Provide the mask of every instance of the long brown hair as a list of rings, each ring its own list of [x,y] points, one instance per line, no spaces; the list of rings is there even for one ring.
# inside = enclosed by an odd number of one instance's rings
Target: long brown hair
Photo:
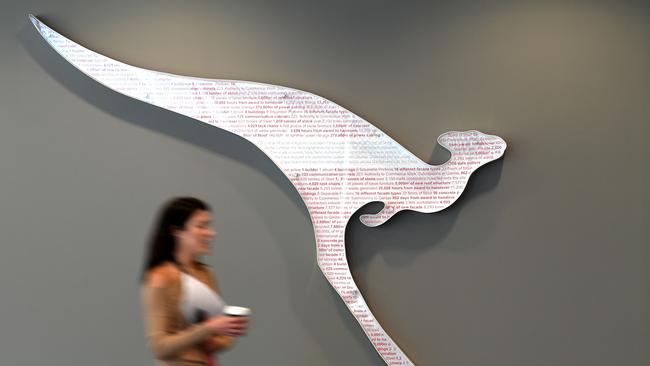
[[[141,279],[142,281],[148,271],[166,261],[176,262],[174,255],[176,246],[176,242],[173,233],[174,229],[183,229],[190,217],[197,211],[203,210],[210,211],[208,204],[194,197],[179,197],[171,200],[163,206],[160,212],[149,241],[149,245],[148,254],[145,260]]]

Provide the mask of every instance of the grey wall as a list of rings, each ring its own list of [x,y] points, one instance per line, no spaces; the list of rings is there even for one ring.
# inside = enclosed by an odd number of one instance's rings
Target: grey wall
[[[381,365],[381,360],[316,267],[313,233],[305,207],[291,185],[267,158],[250,143],[222,131],[123,97],[102,87],[69,66],[40,39],[25,17],[31,11],[64,35],[100,53],[141,67],[194,76],[251,80],[304,89],[329,98],[369,120],[426,161],[443,161],[446,155],[434,142],[444,131],[474,129],[503,136],[510,144],[504,160],[480,168],[455,206],[436,214],[401,213],[382,228],[368,229],[353,219],[348,228],[348,251],[354,274],[377,317],[418,365],[613,365],[642,366],[650,364],[649,181],[650,79],[650,7],[640,2],[460,2],[296,1],[1,1],[0,6],[0,365],[150,365],[153,361],[145,345],[138,294],[138,279],[146,237],[157,209],[167,198],[186,193],[204,198],[214,206],[218,235],[215,253],[206,260],[214,266],[228,301],[254,308],[251,333],[223,358],[224,365]]]

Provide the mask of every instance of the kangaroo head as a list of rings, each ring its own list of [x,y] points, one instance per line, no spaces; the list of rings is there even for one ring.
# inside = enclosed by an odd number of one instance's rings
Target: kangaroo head
[[[481,165],[499,158],[502,156],[506,148],[506,144],[504,140],[497,136],[485,134],[474,130],[461,132],[457,131],[453,131],[442,134],[438,139],[439,144],[451,151],[452,155],[464,156],[466,159],[474,161],[478,164]]]

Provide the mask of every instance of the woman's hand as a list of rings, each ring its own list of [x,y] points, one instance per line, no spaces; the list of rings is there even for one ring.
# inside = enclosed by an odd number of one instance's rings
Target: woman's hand
[[[233,337],[245,335],[247,331],[248,327],[249,317],[243,317],[227,316],[221,315],[223,316],[217,316],[206,320],[206,324],[212,332],[216,335],[220,335],[233,336]]]

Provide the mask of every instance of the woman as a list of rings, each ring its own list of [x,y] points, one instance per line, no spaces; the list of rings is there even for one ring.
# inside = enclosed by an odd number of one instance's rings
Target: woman
[[[155,357],[161,361],[161,366],[218,365],[218,361],[212,354],[226,349],[232,345],[233,338],[245,334],[248,324],[248,317],[234,317],[221,315],[225,304],[219,295],[218,287],[210,267],[200,262],[199,257],[210,252],[210,243],[216,234],[211,225],[212,216],[207,204],[195,198],[185,197],[172,200],[163,208],[151,238],[148,256],[143,273],[143,300],[147,329],[147,337]]]

